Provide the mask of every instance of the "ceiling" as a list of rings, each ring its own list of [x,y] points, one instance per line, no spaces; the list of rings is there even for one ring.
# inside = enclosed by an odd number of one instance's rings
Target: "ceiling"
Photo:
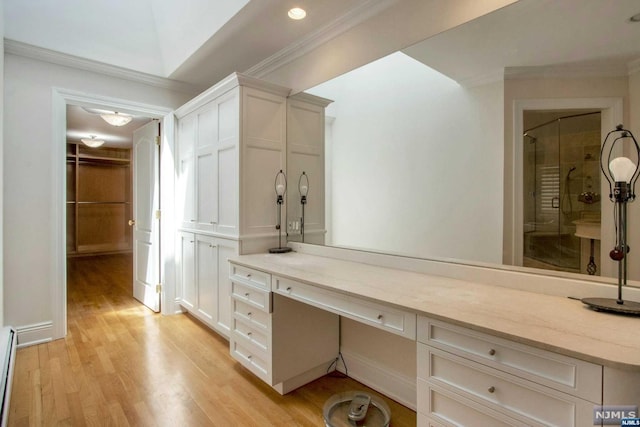
[[[4,0],[5,37],[16,41],[153,75],[186,82],[201,88],[211,86],[234,71],[243,72],[294,44],[366,9],[393,7],[394,0],[213,0],[31,0]],[[463,84],[477,84],[536,67],[579,66],[626,72],[630,62],[640,58],[640,23],[630,23],[627,18],[640,12],[639,0],[520,0],[515,3],[463,25],[437,35],[402,51]],[[68,127],[70,140],[91,133],[104,137],[112,147],[131,144],[131,132],[142,123],[137,120],[121,128],[113,128],[80,108],[69,108]],[[285,12],[294,5],[307,9],[307,19],[293,22]]]

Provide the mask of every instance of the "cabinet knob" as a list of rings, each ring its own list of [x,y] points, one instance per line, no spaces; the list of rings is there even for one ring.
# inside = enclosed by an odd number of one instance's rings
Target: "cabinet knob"
[[[287,287],[286,290],[286,291],[290,292],[292,288],[291,287]]]
[[[248,312],[247,315],[248,316],[252,316],[252,312]]]
[[[494,349],[490,349],[488,353],[489,355],[494,356],[496,354],[496,350]]]
[[[494,386],[490,386],[488,389],[489,394],[490,393],[494,393],[495,392],[495,388]]]
[[[249,298],[250,294],[251,293],[246,292],[248,293],[245,293],[245,297],[248,298]]]
[[[248,359],[252,359],[252,355],[248,355],[247,357]]]
[[[383,319],[383,315],[381,314],[380,313],[377,317],[378,320],[382,320]]]
[[[191,219],[188,221],[192,222],[196,222],[196,220],[195,219]]]
[[[209,244],[210,249],[211,248],[215,248],[216,246],[217,245]]]
[[[251,336],[252,334],[252,332],[247,332],[247,336]]]
[[[215,224],[215,222],[214,221],[210,221],[210,224]]]
[[[251,277],[251,274],[247,274],[246,277],[249,278]]]
[[[131,226],[135,225],[136,221],[134,220],[129,220],[128,223],[129,226]]]

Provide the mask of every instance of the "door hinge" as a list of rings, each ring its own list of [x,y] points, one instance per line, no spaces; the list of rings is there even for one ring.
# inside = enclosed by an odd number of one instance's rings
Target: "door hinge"
[[[156,145],[160,146],[160,141],[161,143],[160,136],[156,136],[155,139],[155,141]]]
[[[156,285],[156,293],[161,293],[162,291],[162,284],[160,283]]]
[[[156,210],[155,213],[155,218],[159,220],[161,217],[161,210]]]

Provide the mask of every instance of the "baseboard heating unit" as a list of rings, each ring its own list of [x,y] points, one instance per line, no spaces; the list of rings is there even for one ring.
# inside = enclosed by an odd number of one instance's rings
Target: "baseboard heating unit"
[[[0,328],[0,366],[1,370],[0,387],[1,396],[0,419],[0,426],[5,427],[8,421],[12,381],[15,362],[17,338],[16,331],[11,327],[8,326]]]

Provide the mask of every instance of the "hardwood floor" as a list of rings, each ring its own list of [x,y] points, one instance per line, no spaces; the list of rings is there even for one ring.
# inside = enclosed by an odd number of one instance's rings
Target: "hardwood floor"
[[[354,380],[331,374],[282,397],[230,358],[227,341],[187,315],[163,316],[153,313],[131,297],[131,257],[122,255],[107,256],[70,259],[68,263],[68,333],[65,339],[19,349],[17,355],[9,419],[9,426],[53,426],[57,425],[92,426],[323,426],[322,409],[325,401],[335,393],[348,390],[364,390],[380,396]],[[415,412],[384,397],[390,407],[393,426],[416,426]]]

